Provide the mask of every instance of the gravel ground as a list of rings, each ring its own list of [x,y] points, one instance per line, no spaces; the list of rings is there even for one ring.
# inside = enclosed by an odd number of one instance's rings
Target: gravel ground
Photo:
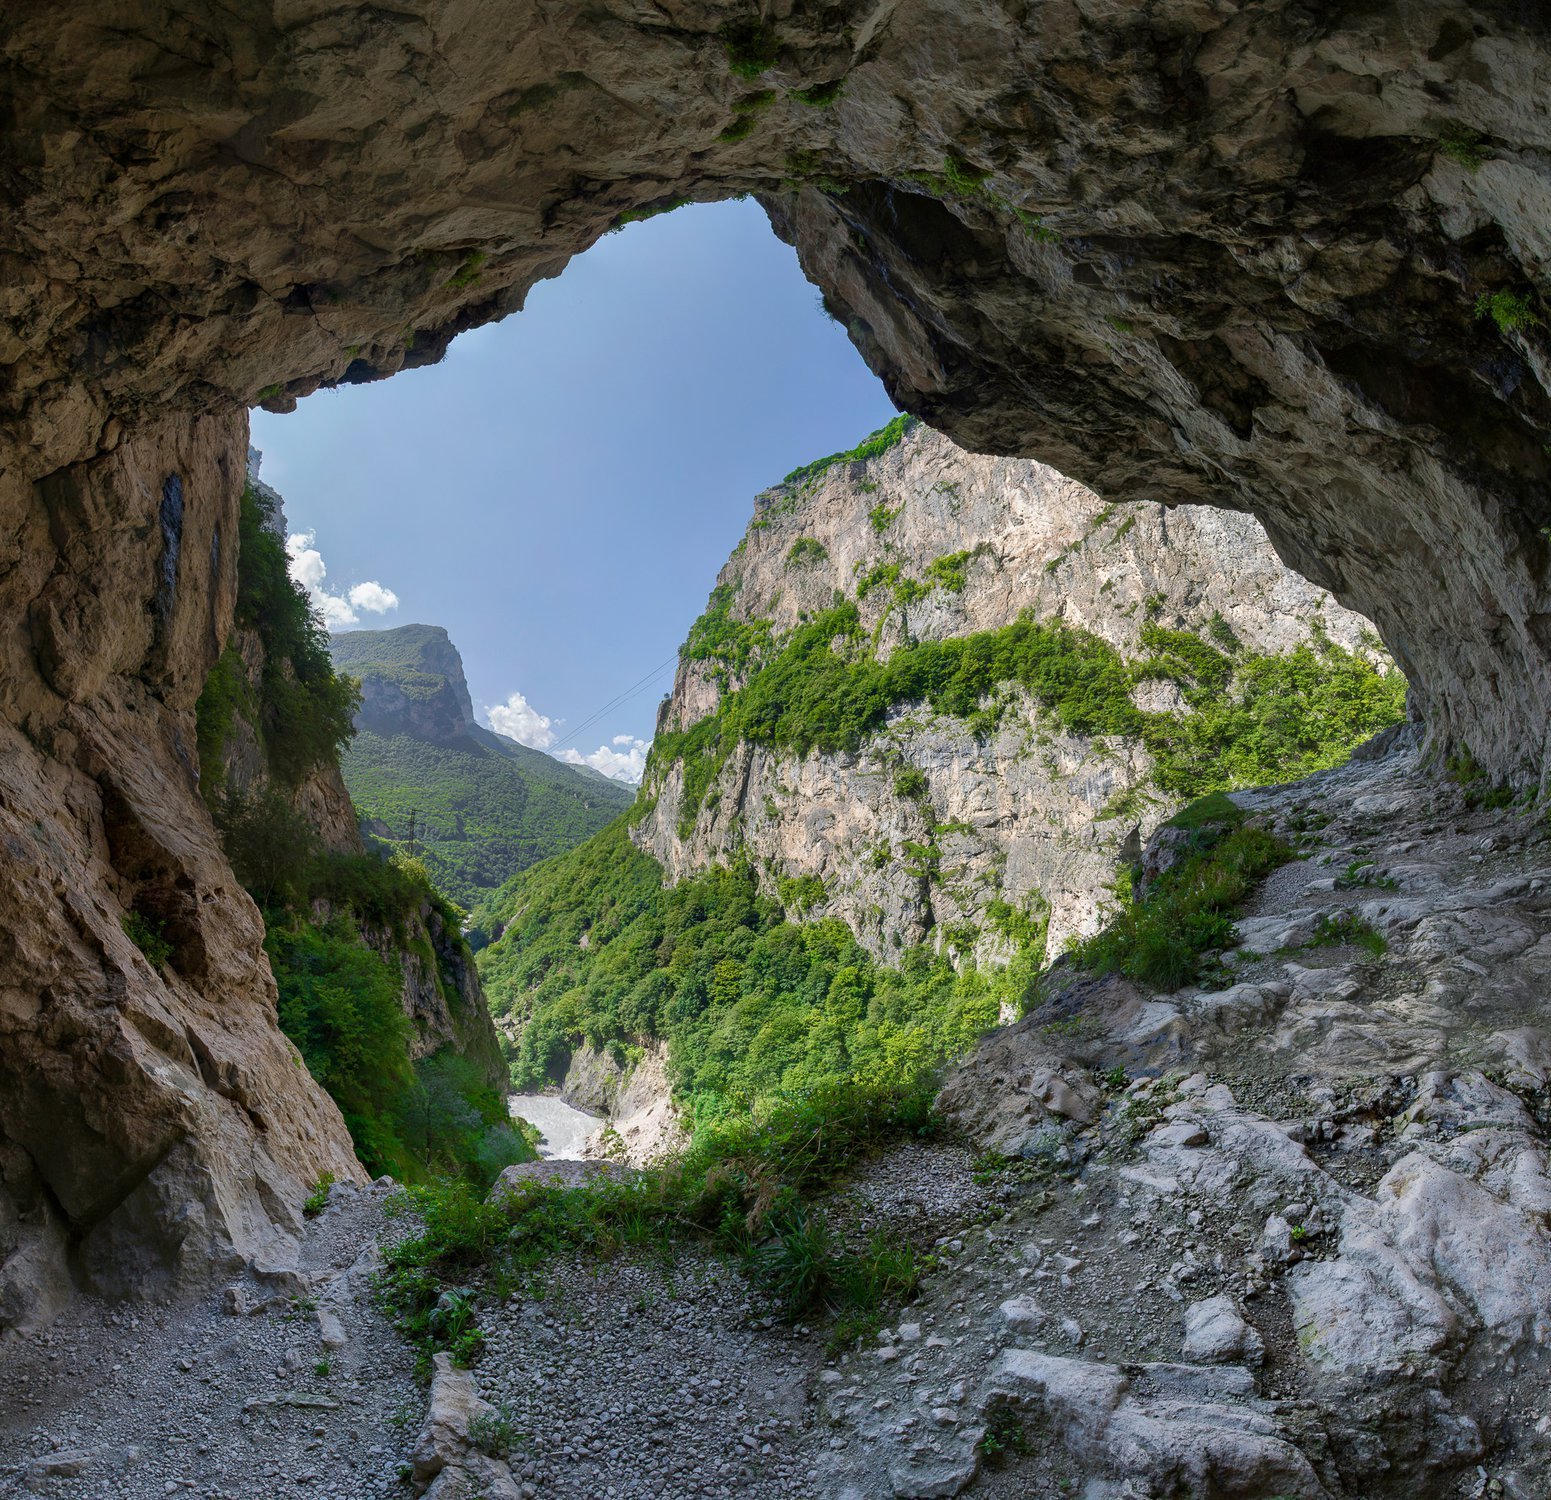
[[[221,1296],[164,1307],[124,1307],[83,1300],[45,1331],[0,1345],[0,1495],[68,1496],[73,1500],[125,1500],[182,1495],[219,1500],[269,1500],[292,1493],[343,1500],[407,1493],[397,1481],[425,1403],[412,1372],[412,1352],[372,1305],[367,1282],[374,1242],[384,1234],[383,1189],[335,1189],[329,1208],[311,1226],[302,1269],[319,1284],[311,1297],[300,1281],[246,1288],[250,1299],[274,1302],[262,1311],[232,1314]]]
[[[335,1500],[410,1496],[407,1474],[427,1401],[408,1347],[372,1303],[369,1282],[378,1244],[404,1231],[383,1213],[387,1188],[337,1189],[306,1237],[300,1281],[249,1282],[240,1295],[259,1310],[233,1312],[230,1293],[166,1307],[126,1309],[85,1300],[47,1331],[0,1346],[0,1494],[131,1500],[187,1494],[213,1500],[268,1500],[293,1493]],[[811,1497],[827,1493],[818,1465],[833,1443],[833,1429],[818,1417],[817,1391],[835,1374],[821,1326],[793,1326],[779,1318],[733,1262],[687,1247],[675,1253],[558,1261],[521,1294],[479,1311],[489,1342],[475,1375],[480,1392],[511,1425],[510,1474],[524,1497],[589,1500]],[[990,1210],[991,1195],[972,1181],[972,1155],[957,1146],[910,1143],[866,1166],[827,1206],[845,1238],[906,1235],[923,1248]],[[528,1171],[564,1175],[573,1163],[544,1163]]]

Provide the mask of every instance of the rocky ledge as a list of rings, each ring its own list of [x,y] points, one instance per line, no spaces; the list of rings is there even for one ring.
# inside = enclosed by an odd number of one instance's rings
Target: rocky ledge
[[[1019,1452],[1037,1453],[1042,1477],[1015,1493],[1120,1496],[1544,1496],[1551,1481],[1546,1339],[1551,1330],[1551,1186],[1546,1155],[1551,1109],[1551,841],[1537,816],[1476,808],[1426,776],[1407,749],[1238,801],[1303,843],[1307,856],[1276,871],[1240,922],[1236,971],[1219,987],[1156,995],[1120,979],[1070,981],[1021,1023],[992,1035],[946,1087],[943,1103],[998,1157],[1008,1213],[959,1240],[910,1318],[940,1338],[888,1344],[843,1361],[825,1408],[864,1439],[833,1456],[835,1490],[869,1496],[955,1495],[994,1459],[1030,1473]]]

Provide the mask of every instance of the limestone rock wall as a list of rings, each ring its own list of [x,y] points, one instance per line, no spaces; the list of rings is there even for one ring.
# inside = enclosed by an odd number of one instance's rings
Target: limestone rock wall
[[[308,1188],[326,1170],[347,1181],[361,1178],[344,1123],[279,1030],[259,913],[230,871],[198,791],[192,706],[231,624],[244,421],[215,417],[167,424],[36,487],[9,473],[0,484],[0,617],[8,622],[0,641],[0,860],[0,1325],[44,1318],[75,1283],[112,1295],[155,1293],[221,1274],[243,1260],[283,1256]],[[124,930],[133,913],[162,927],[171,956],[154,964]]]
[[[920,581],[944,555],[966,554],[961,591],[941,587],[901,604],[885,586],[867,591],[858,608],[881,657],[903,642],[949,638],[1006,626],[1024,610],[1090,631],[1128,655],[1145,656],[1139,637],[1146,622],[1208,633],[1214,620],[1251,651],[1282,652],[1311,640],[1316,630],[1351,650],[1376,641],[1368,624],[1282,564],[1253,518],[1200,507],[1165,508],[1153,503],[1106,505],[1087,489],[1036,463],[968,454],[928,428],[918,427],[879,458],[831,467],[816,482],[778,487],[758,497],[749,531],[717,579],[735,620],[769,620],[775,640],[846,595],[880,563]],[[1151,760],[1138,743],[1071,735],[1020,691],[995,734],[979,739],[963,721],[906,705],[856,754],[794,756],[759,746],[740,745],[684,834],[683,767],[655,767],[645,790],[657,800],[632,835],[677,880],[744,851],[773,896],[782,877],[816,877],[826,893],[806,914],[840,916],[879,957],[969,923],[977,956],[994,959],[1008,951],[986,909],[995,898],[1030,911],[1049,905],[1051,947],[1092,930],[1122,849],[1149,833],[1180,805],[1151,785]],[[659,727],[680,730],[715,711],[723,688],[719,664],[683,658]],[[1160,681],[1142,686],[1160,708],[1179,690]],[[926,792],[900,791],[899,776],[910,768],[922,774]]]

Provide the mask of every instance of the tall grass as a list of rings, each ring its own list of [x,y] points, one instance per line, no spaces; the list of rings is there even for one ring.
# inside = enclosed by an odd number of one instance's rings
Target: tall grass
[[[1078,967],[1100,974],[1118,973],[1159,991],[1170,991],[1201,978],[1234,939],[1235,913],[1262,878],[1294,856],[1291,848],[1261,826],[1230,822],[1196,822],[1190,832],[1186,851],[1179,863],[1156,880],[1140,899],[1124,894],[1106,929],[1074,945],[1069,956]]]

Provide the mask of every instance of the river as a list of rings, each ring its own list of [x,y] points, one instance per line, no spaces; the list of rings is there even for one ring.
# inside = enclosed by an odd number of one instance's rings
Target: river
[[[580,1159],[582,1143],[604,1123],[603,1119],[571,1106],[557,1096],[549,1094],[517,1094],[509,1096],[509,1111],[512,1116],[521,1118],[538,1127],[545,1137],[540,1146],[541,1157],[548,1159]]]

